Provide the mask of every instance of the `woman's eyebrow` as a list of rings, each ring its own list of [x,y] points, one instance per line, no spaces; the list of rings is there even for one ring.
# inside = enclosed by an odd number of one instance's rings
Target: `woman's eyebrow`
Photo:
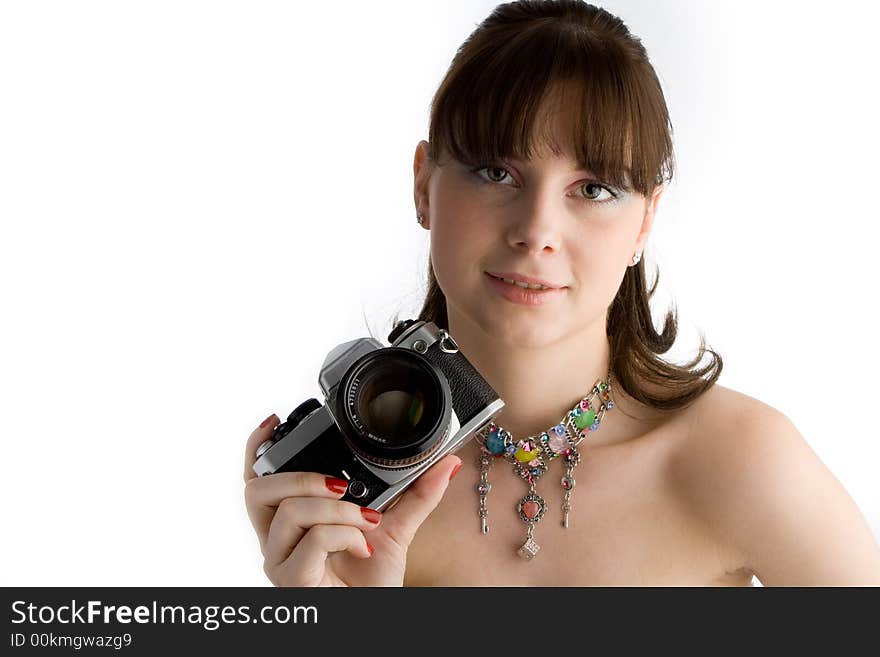
[[[593,174],[594,172],[581,163],[574,163],[570,160],[566,160],[566,164],[571,165],[567,172],[570,173],[584,173]],[[535,160],[521,160],[513,157],[509,157],[504,159],[506,159],[512,163],[520,165],[535,162]]]
[[[594,176],[598,175],[583,163],[576,163],[571,160],[567,160],[566,162],[570,167],[567,172],[568,174],[575,173],[577,174],[582,173]],[[627,184],[631,184],[632,178],[632,173],[629,167],[623,169],[624,178]],[[519,165],[525,164],[525,161],[513,157],[505,158],[512,163]],[[528,160],[529,163],[534,162],[534,160]]]

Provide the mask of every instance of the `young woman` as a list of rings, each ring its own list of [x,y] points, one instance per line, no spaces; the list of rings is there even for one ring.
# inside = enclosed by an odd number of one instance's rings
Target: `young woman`
[[[617,17],[583,2],[570,0],[500,4],[462,45],[433,100],[428,139],[417,144],[414,162],[414,199],[419,225],[430,232],[429,290],[419,318],[448,329],[465,355],[507,404],[494,423],[458,452],[439,461],[383,515],[340,500],[346,483],[318,473],[282,473],[255,479],[251,469],[256,448],[280,421],[273,413],[248,439],[245,458],[246,504],[264,555],[264,571],[275,585],[315,586],[444,585],[689,585],[750,586],[754,575],[765,585],[880,585],[880,551],[859,509],[785,415],[760,401],[715,384],[723,363],[713,350],[708,366],[697,367],[708,349],[685,367],[661,360],[676,338],[676,315],[668,312],[662,333],[655,332],[650,306],[642,253],[673,166],[671,128],[663,92],[643,46]]]

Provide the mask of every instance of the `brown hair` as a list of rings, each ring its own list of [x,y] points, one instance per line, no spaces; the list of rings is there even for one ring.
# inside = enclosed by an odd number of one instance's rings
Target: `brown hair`
[[[657,186],[672,179],[674,164],[672,128],[661,86],[643,45],[619,18],[598,7],[576,0],[524,0],[498,5],[459,48],[431,103],[428,158],[437,162],[446,153],[465,163],[479,165],[507,158],[529,159],[532,151],[536,113],[545,98],[552,95],[562,106],[578,108],[570,139],[580,165],[614,186],[649,197]],[[614,382],[635,400],[661,411],[672,411],[688,406],[716,382],[723,365],[720,355],[709,348],[713,360],[703,368],[695,368],[708,350],[701,332],[699,356],[682,367],[659,358],[671,348],[678,334],[677,310],[666,311],[662,333],[655,331],[649,304],[659,282],[659,270],[650,289],[646,286],[645,259],[628,268],[606,315],[606,329],[611,349],[611,368]],[[418,318],[448,329],[446,299],[436,280],[429,255],[427,294]],[[544,135],[537,136],[558,156],[560,149]]]

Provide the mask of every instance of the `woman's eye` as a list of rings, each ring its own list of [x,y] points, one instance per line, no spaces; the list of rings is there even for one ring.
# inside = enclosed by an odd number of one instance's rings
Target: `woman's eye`
[[[483,180],[486,182],[491,182],[498,183],[502,182],[505,176],[509,176],[507,170],[502,167],[487,165],[482,166],[471,169],[471,172],[479,175],[480,171],[487,171],[489,180]]]
[[[615,199],[619,196],[609,188],[597,183],[589,182],[581,185],[580,189],[585,191],[584,198],[587,200],[599,202],[607,202]],[[604,199],[600,199],[596,196],[594,196],[588,192],[590,188],[594,189],[596,194],[599,194],[603,191],[607,192],[608,196]]]

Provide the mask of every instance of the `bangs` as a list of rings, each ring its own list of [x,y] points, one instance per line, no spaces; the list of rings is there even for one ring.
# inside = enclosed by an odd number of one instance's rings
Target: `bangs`
[[[463,46],[456,59],[464,52],[472,53],[467,60],[452,63],[455,74],[446,76],[433,100],[429,140],[434,158],[439,161],[445,153],[469,165],[487,164],[509,158],[530,159],[544,147],[558,157],[570,152],[580,168],[587,169],[602,181],[624,190],[648,195],[655,186],[672,177],[671,127],[664,102],[657,102],[659,86],[652,69],[644,71],[619,48],[599,40],[589,32],[556,22],[539,21],[527,28],[514,30],[508,40],[493,39],[502,45],[496,48]],[[557,113],[562,119],[564,144],[557,143],[552,134],[550,117]],[[650,89],[652,78],[658,88]]]

